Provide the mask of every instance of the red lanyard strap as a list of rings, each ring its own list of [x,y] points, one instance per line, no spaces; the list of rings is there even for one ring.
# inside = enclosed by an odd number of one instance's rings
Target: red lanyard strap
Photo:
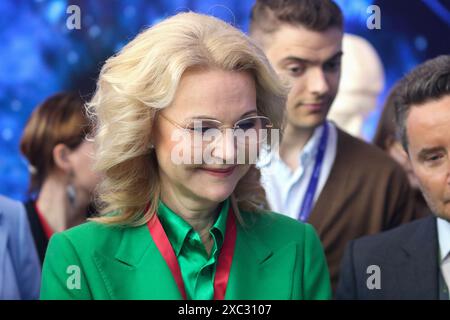
[[[228,214],[224,242],[220,253],[218,259],[214,281],[214,300],[224,300],[234,253],[237,232],[234,214],[230,206]],[[187,299],[184,283],[182,277],[181,270],[177,258],[168,238],[156,213],[153,218],[147,223],[150,233],[157,247],[167,264],[175,280],[183,299]]]
[[[47,240],[49,240],[54,233],[54,231],[50,226],[47,221],[45,217],[40,210],[37,204],[37,201],[35,201],[34,204],[34,208],[38,217]]]

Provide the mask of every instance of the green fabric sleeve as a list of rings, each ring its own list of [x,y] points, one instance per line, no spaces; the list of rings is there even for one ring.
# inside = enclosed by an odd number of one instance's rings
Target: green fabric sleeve
[[[50,241],[47,249],[42,272],[42,277],[40,297],[41,300],[64,300],[77,299],[75,300],[92,299],[91,294],[84,274],[83,269],[75,249],[70,241],[64,233],[54,234]]]
[[[332,295],[331,290],[330,279],[327,264],[321,243],[313,227],[309,224],[305,224],[304,260],[303,281],[304,286],[303,291],[305,300],[326,300],[331,299]]]

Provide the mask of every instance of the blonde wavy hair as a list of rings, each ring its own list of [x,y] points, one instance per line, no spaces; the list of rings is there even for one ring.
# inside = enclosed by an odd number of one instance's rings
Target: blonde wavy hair
[[[87,106],[88,113],[93,120],[96,149],[96,158],[95,169],[102,174],[103,180],[98,189],[98,205],[101,216],[91,219],[102,223],[126,226],[138,226],[147,222],[156,212],[160,195],[160,182],[156,157],[150,146],[152,128],[158,111],[169,106],[173,99],[182,75],[188,68],[197,67],[217,68],[228,71],[244,71],[252,73],[256,84],[258,113],[270,118],[276,128],[281,128],[287,90],[278,80],[262,50],[243,33],[232,26],[214,17],[188,12],[175,15],[143,31],[117,54],[107,60],[100,73],[95,94]],[[252,211],[263,211],[268,209],[265,193],[260,183],[260,172],[253,164],[247,173],[238,183],[232,197],[232,205],[240,222],[239,210]]]

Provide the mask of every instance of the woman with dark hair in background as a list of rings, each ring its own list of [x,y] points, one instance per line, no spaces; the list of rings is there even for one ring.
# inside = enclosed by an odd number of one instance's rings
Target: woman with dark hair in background
[[[418,181],[412,169],[408,155],[403,148],[401,142],[398,138],[396,133],[395,118],[395,104],[398,90],[398,86],[393,86],[384,105],[373,141],[374,144],[386,152],[404,168],[407,174],[410,184],[415,191],[416,205],[416,217],[423,217],[431,213],[420,191]]]
[[[42,264],[49,239],[54,232],[59,232],[84,222],[90,207],[93,191],[98,181],[98,176],[91,170],[93,143],[85,139],[91,130],[89,121],[85,113],[83,101],[78,94],[66,92],[54,95],[46,100],[34,110],[25,127],[20,146],[21,151],[28,161],[31,175],[29,190],[30,200],[25,204],[30,225],[39,256]]]

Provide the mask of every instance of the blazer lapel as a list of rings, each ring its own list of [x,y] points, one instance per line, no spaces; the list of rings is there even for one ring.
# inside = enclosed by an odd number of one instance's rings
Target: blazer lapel
[[[438,254],[438,246],[436,220],[433,216],[423,220],[423,223],[411,237],[402,245],[405,255],[405,261],[404,268],[398,269],[402,274],[397,277],[399,279],[407,279],[408,283],[401,284],[406,290],[405,294],[412,299],[439,299],[439,277]]]
[[[171,272],[152,239],[147,225],[124,229],[122,239],[118,250],[109,256],[103,253],[96,252],[93,258],[105,284],[108,293],[108,297],[100,297],[104,299],[138,299],[177,300],[182,298]],[[271,250],[261,239],[238,224],[236,244],[226,292],[225,299],[291,299],[293,279],[297,249],[295,243],[291,243],[275,251]]]
[[[245,299],[291,299],[293,281],[292,277],[295,265],[296,249],[295,243],[291,243],[280,249],[274,252],[257,236],[248,232],[244,227],[239,224],[234,255],[225,297],[226,300]]]
[[[163,300],[168,299],[173,300],[182,298],[171,272],[151,237],[151,236],[146,224],[140,227],[124,229],[123,237],[120,245],[114,256],[106,256],[98,252],[94,257],[97,266],[103,278],[111,299],[159,299]]]

